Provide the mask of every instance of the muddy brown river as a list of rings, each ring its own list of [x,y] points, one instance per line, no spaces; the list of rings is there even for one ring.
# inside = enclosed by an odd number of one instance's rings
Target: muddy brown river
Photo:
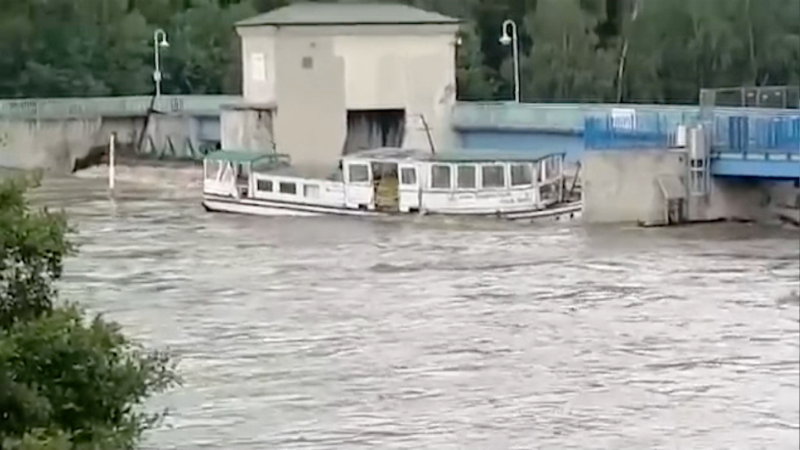
[[[187,171],[158,172],[131,169],[122,173],[115,200],[109,198],[103,180],[91,177],[50,179],[32,196],[37,203],[65,207],[79,231],[80,254],[68,262],[61,295],[122,323],[127,331],[149,345],[172,349],[179,359],[184,385],[154,399],[149,406],[171,411],[163,426],[147,435],[146,449],[634,449],[797,449],[800,444],[800,366],[799,335],[800,248],[797,231],[746,225],[720,225],[649,230],[623,227],[539,226],[432,219],[387,220],[259,218],[205,213],[198,204],[196,179]]]

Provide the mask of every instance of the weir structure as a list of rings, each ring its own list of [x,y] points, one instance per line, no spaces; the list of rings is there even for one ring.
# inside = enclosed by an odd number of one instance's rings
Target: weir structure
[[[719,109],[714,103],[714,93],[707,91],[700,95],[704,100],[696,116],[683,116],[679,122],[660,114],[641,115],[632,110],[619,108],[606,115],[585,118],[584,134],[586,151],[584,158],[584,218],[590,222],[608,222],[631,221],[655,225],[726,219],[756,220],[767,218],[777,209],[797,208],[797,188],[800,177],[800,116],[797,109],[755,108]],[[785,90],[773,90],[766,95],[754,90],[754,96],[769,96],[777,92],[785,99]]]

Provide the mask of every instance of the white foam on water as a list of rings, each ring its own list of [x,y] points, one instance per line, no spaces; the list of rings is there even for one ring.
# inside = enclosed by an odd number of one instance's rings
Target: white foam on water
[[[202,167],[164,167],[142,166],[127,166],[121,165],[115,167],[115,181],[124,183],[140,185],[154,188],[184,190],[197,190],[202,188]],[[79,178],[108,180],[108,165],[100,165],[91,167],[77,172],[73,175]]]

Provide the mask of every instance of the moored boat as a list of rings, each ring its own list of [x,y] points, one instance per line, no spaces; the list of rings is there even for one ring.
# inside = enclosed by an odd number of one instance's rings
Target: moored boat
[[[566,197],[563,153],[538,154],[527,152],[511,152],[466,150],[433,153],[429,151],[394,148],[381,148],[350,154],[343,157],[339,168],[326,178],[309,177],[292,165],[288,156],[283,154],[228,151],[211,152],[204,160],[203,206],[209,211],[269,216],[287,215],[294,216],[342,215],[353,216],[374,216],[396,214],[434,214],[464,216],[490,216],[513,220],[569,220],[579,218],[581,211],[581,201],[569,201]]]

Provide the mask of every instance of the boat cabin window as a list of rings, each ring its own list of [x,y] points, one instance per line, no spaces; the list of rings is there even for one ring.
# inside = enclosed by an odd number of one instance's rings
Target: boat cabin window
[[[401,184],[406,185],[416,185],[417,181],[416,172],[416,168],[401,168]]]
[[[208,160],[206,161],[205,178],[208,180],[216,180],[221,164],[219,161]]]
[[[279,192],[285,194],[296,195],[297,193],[297,188],[296,183],[292,182],[280,182],[279,185]]]
[[[304,196],[308,198],[319,198],[320,194],[320,186],[315,184],[305,184],[303,189],[304,191]]]
[[[438,189],[451,189],[451,167],[448,165],[431,165],[431,188]]]
[[[475,189],[477,186],[477,173],[476,166],[472,165],[459,165],[457,168],[457,189]]]
[[[550,179],[557,175],[558,171],[559,163],[559,156],[550,156],[544,160],[544,172],[543,177],[545,180]]]
[[[349,173],[348,178],[349,183],[362,183],[369,182],[369,170],[368,165],[364,164],[349,164],[348,168]]]
[[[266,180],[258,179],[256,182],[256,188],[258,191],[265,192],[272,192],[273,190],[273,184],[272,180]]]
[[[530,164],[524,163],[526,164],[512,164],[510,167],[510,171],[511,185],[514,186],[531,185],[533,181],[533,177],[532,168]]]
[[[482,166],[482,188],[501,188],[505,187],[505,169],[503,165],[495,164],[497,165],[486,165]]]

